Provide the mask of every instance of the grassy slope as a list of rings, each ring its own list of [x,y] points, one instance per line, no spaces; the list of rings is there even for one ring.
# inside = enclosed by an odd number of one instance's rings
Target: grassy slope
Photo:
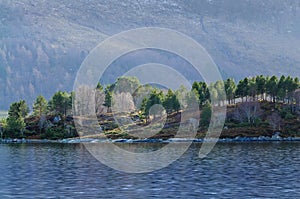
[[[166,118],[166,122],[164,128],[160,128],[161,120],[152,121],[150,127],[148,126],[147,134],[141,134],[141,129],[147,128],[147,125],[142,121],[136,120],[135,123],[129,124],[125,122],[126,125],[120,126],[115,122],[114,115],[110,114],[103,114],[98,116],[98,122],[93,119],[87,118],[76,118],[82,120],[86,125],[76,129],[80,135],[80,137],[91,138],[103,138],[107,137],[113,139],[123,138],[130,139],[144,138],[165,139],[172,138],[176,135],[181,119],[181,112],[171,114]],[[281,137],[299,137],[299,131],[300,127],[299,122],[299,115],[293,114],[287,119],[281,119],[280,124],[280,130],[272,128],[268,121],[268,116],[275,112],[280,114],[286,105],[280,104],[274,109],[274,104],[267,102],[261,102],[261,108],[262,112],[260,116],[260,122],[253,124],[248,124],[245,122],[240,122],[232,120],[229,115],[240,105],[228,107],[227,112],[227,120],[224,126],[227,126],[223,130],[220,137],[223,138],[233,138],[238,136],[243,137],[251,137],[266,136],[271,137],[275,131],[280,133]],[[70,118],[67,120],[63,120],[51,127],[51,129],[58,132],[53,138],[50,133],[48,138],[53,139],[71,137],[78,134],[76,133],[63,135],[59,133],[67,126],[72,127],[72,131],[75,131],[74,122]],[[28,136],[31,138],[45,138],[45,131],[41,133],[38,126],[38,118],[32,118],[26,118]],[[207,131],[206,128],[199,127],[196,137],[201,138],[205,137]],[[129,114],[118,115],[119,121],[137,116],[128,113]],[[53,116],[47,116],[48,121],[53,121]],[[186,137],[191,138],[189,129],[187,131]],[[99,130],[99,124],[100,124],[102,131]]]

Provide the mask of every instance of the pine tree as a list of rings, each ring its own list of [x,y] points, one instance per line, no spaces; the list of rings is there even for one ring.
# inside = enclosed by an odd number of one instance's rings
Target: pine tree
[[[107,113],[111,112],[112,102],[113,101],[112,96],[111,86],[109,84],[105,89],[105,97],[104,104],[103,104],[106,108],[107,106]]]
[[[231,104],[234,99],[236,90],[236,86],[234,80],[231,78],[230,78],[226,80],[224,84],[225,86],[225,90],[227,98],[229,104]]]
[[[10,117],[19,118],[23,118],[27,116],[29,112],[29,109],[25,101],[26,100],[21,100],[21,101],[13,103],[11,105],[9,109],[8,114]]]
[[[266,92],[266,84],[267,80],[266,77],[265,77],[262,75],[258,76],[257,75],[255,82],[256,80],[257,90],[257,94],[259,94],[260,95],[262,99],[264,99],[264,95]]]
[[[212,108],[210,103],[208,103],[204,105],[200,115],[200,127],[207,128],[208,128],[208,127],[210,123],[212,112]]]
[[[275,76],[273,76],[269,79],[268,80],[266,84],[266,91],[270,96],[273,102],[275,103],[276,101],[277,96],[278,92],[278,78]]]
[[[41,95],[39,95],[36,99],[33,105],[33,113],[35,116],[39,116],[40,117],[44,114],[46,114],[47,110],[47,108],[48,104],[46,99]]]
[[[25,124],[24,119],[28,114],[29,113],[29,109],[25,101],[26,100],[21,100],[21,101],[13,103],[10,107],[8,112],[8,116],[6,120],[6,129],[7,135],[8,137],[17,138],[21,137],[25,128]]]
[[[176,96],[171,89],[169,89],[167,94],[164,99],[163,104],[163,105],[166,110],[168,114],[174,112],[172,111],[176,111],[178,112],[180,108],[180,104]]]
[[[59,91],[55,93],[51,99],[48,104],[48,109],[55,114],[58,114],[66,116],[68,111],[71,110],[72,104],[72,95],[66,92],[63,92]]]

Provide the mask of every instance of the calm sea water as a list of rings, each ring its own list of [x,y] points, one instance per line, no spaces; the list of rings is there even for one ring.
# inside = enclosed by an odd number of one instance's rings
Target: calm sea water
[[[141,174],[128,174],[113,170],[97,161],[85,148],[82,144],[0,144],[0,198],[300,198],[300,142],[291,143],[221,143],[217,145],[207,158],[200,160],[197,155],[201,144],[193,144],[187,152],[179,159],[168,167],[151,173]],[[136,147],[152,149],[159,146],[154,144],[138,143]]]

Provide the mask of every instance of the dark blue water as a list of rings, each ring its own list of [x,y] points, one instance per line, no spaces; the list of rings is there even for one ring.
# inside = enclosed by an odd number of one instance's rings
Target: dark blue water
[[[82,144],[6,144],[0,145],[0,198],[131,198],[300,198],[300,143],[219,143],[206,159],[200,160],[197,155],[201,144],[193,144],[190,149],[177,161],[166,168],[151,173],[141,174],[128,174],[113,170],[100,163],[92,156],[86,150]],[[138,147],[153,148],[152,144],[139,143]]]

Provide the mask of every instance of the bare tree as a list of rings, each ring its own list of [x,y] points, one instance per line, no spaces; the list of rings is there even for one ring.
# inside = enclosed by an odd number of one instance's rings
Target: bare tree
[[[244,121],[244,119],[242,115],[240,110],[238,108],[236,109],[235,110],[232,115],[232,118],[237,121],[242,122]],[[226,117],[229,118],[230,118],[230,116]]]
[[[135,110],[135,107],[132,95],[128,92],[124,92],[118,93],[114,93],[113,98],[114,99],[113,110],[116,112],[122,113],[120,112],[127,113]]]
[[[239,122],[240,121],[246,120],[248,123],[252,124],[255,124],[256,120],[261,116],[263,112],[262,110],[259,102],[244,102],[239,105],[237,110],[234,115],[235,115],[235,118],[238,118]]]
[[[74,115],[88,115],[95,112],[95,101],[91,99],[94,97],[95,97],[95,89],[93,89],[87,86],[80,86],[76,91],[75,95],[76,95],[74,102],[76,114]]]
[[[272,114],[267,117],[267,120],[272,127],[273,131],[280,130],[281,122],[282,120],[279,114],[275,112],[272,113]]]

